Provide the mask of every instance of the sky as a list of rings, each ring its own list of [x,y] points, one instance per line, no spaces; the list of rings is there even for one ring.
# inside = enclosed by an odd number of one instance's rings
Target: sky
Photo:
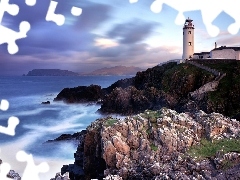
[[[87,72],[106,67],[111,67],[120,65],[129,66],[134,66],[145,69],[155,66],[160,63],[174,59],[180,59],[182,56],[182,32],[183,24],[175,24],[175,19],[178,14],[177,10],[167,4],[163,4],[161,12],[155,14],[150,7],[154,0],[140,0],[135,3],[131,3],[127,0],[55,0],[58,4],[54,13],[64,15],[66,19],[63,25],[59,26],[54,22],[45,19],[50,4],[50,0],[37,0],[37,3],[31,7],[26,5],[24,0],[10,0],[10,3],[17,4],[20,8],[19,12],[15,17],[5,12],[1,24],[15,31],[19,31],[19,24],[23,21],[28,21],[32,28],[27,32],[27,37],[16,41],[19,48],[17,53],[12,55],[8,53],[6,43],[0,45],[0,75],[22,75],[33,69],[59,69],[68,70],[76,72]],[[224,45],[229,46],[240,46],[240,32],[233,36],[227,31],[228,26],[236,21],[232,17],[223,11],[213,20],[212,24],[220,28],[220,32],[218,36],[214,37],[210,36],[202,19],[202,13],[199,9],[194,11],[185,11],[183,15],[192,19],[195,27],[195,52],[209,51],[214,48],[214,43],[217,42],[218,46]],[[82,9],[82,14],[76,17],[70,13],[73,6],[78,7]]]

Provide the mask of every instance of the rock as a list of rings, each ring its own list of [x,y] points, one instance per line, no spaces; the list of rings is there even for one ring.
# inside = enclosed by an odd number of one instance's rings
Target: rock
[[[121,179],[123,178],[118,175],[109,175],[106,177],[102,179],[105,180],[123,180]]]
[[[7,177],[15,180],[21,180],[21,179],[20,175],[13,170],[10,170],[8,174],[7,173]]]
[[[101,88],[101,86],[95,85],[92,85],[88,86],[80,86],[72,88],[65,88],[58,94],[56,98],[54,98],[54,101],[63,101],[69,103],[84,103],[93,102],[97,102],[101,100],[103,96]]]
[[[70,180],[68,171],[67,173],[66,173],[62,175],[60,174],[62,173],[56,173],[55,178],[51,178],[50,180]]]
[[[43,102],[40,104],[50,104],[50,101],[45,101],[47,102]]]
[[[69,172],[70,179],[95,179],[116,177],[124,180],[129,179],[228,179],[234,176],[236,179],[240,177],[240,154],[237,152],[230,152],[224,153],[220,151],[211,157],[207,157],[203,159],[197,160],[188,153],[188,149],[195,145],[200,144],[202,139],[208,139],[211,141],[215,141],[219,139],[235,138],[239,138],[240,132],[240,122],[236,121],[217,113],[208,114],[202,111],[194,113],[178,113],[172,109],[163,108],[155,112],[153,111],[146,111],[135,116],[127,117],[123,120],[118,120],[113,124],[109,125],[107,122],[115,120],[111,117],[108,117],[94,121],[88,126],[75,154],[75,161],[73,165],[64,166],[61,173]],[[149,117],[156,117],[154,121]],[[81,177],[77,172],[81,170]]]
[[[81,130],[83,131],[72,134],[63,134],[53,140],[49,140],[45,142],[47,143],[55,142],[64,141],[82,141],[82,137],[86,132],[86,130]]]
[[[125,155],[129,155],[130,151],[130,148],[127,143],[123,142],[118,136],[113,136],[112,139],[113,144],[117,151],[118,152],[121,154]]]

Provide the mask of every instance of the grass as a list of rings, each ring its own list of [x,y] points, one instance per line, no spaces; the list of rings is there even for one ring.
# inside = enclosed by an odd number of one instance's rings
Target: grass
[[[158,118],[161,117],[161,113],[158,111],[156,111],[146,110],[144,114],[143,113],[143,117],[147,119],[152,123],[156,123]]]
[[[107,127],[111,126],[118,121],[115,119],[108,119],[105,124]]]
[[[212,142],[208,140],[204,139],[202,139],[199,145],[192,146],[188,151],[188,154],[193,157],[194,157],[198,160],[199,160],[215,156],[217,151],[222,151],[224,154],[230,152],[240,152],[240,139],[227,139],[217,140]]]
[[[210,79],[214,77],[212,74],[207,71],[201,69],[194,66],[190,64],[182,63],[184,64],[180,64],[164,72],[162,80],[162,90],[167,93],[176,93],[171,90],[178,88],[179,84],[185,84],[184,80],[182,80],[182,76],[183,77],[193,76],[189,79],[196,79],[196,83],[200,77],[204,76],[207,78],[205,79]],[[185,95],[189,92],[181,92]],[[175,83],[178,82],[180,83],[178,84]],[[184,88],[184,85],[183,86]]]
[[[158,147],[153,144],[150,145],[151,149],[151,150],[156,151],[158,150]]]

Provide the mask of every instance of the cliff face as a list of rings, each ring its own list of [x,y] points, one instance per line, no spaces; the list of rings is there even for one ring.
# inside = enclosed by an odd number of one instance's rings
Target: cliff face
[[[154,67],[142,72],[138,72],[133,79],[118,82],[121,86],[117,86],[111,91],[107,88],[110,93],[106,95],[103,99],[103,103],[100,110],[103,112],[112,112],[124,114],[132,114],[141,112],[146,109],[158,109],[161,107],[167,107],[179,110],[188,100],[189,93],[195,90],[200,87],[206,83],[211,81],[214,79],[214,75],[188,64],[182,64],[178,65],[175,63],[169,63],[161,66]],[[126,81],[128,87],[124,86]]]
[[[180,113],[163,107],[160,111],[149,111],[121,120],[115,119],[110,117],[94,121],[87,129],[82,138],[75,154],[75,164],[62,167],[62,174],[69,172],[71,179],[91,179],[115,176],[116,179],[214,179],[240,179],[240,173],[239,169],[240,163],[240,136],[240,123],[234,120],[229,119],[218,113],[207,114],[202,111],[195,113]]]
[[[98,99],[101,99],[101,106],[100,111],[104,113],[116,113],[126,115],[134,114],[142,112],[147,109],[156,110],[162,107],[166,107],[177,110],[179,112],[200,110],[203,110],[208,113],[214,112],[218,112],[231,117],[240,117],[238,114],[240,111],[240,72],[240,62],[234,61],[215,60],[209,61],[206,60],[202,61],[196,61],[200,64],[202,64],[216,70],[214,74],[190,64],[177,64],[173,62],[147,69],[146,71],[138,72],[135,77],[127,79],[119,80],[107,88],[104,88],[98,91]],[[72,88],[61,95],[57,100],[65,100],[69,102],[79,102],[79,100],[75,101],[69,101],[68,94],[73,94],[74,88]],[[220,75],[226,75],[220,77],[216,73],[221,71]],[[78,97],[84,96],[79,93]],[[78,99],[74,97],[70,99]]]

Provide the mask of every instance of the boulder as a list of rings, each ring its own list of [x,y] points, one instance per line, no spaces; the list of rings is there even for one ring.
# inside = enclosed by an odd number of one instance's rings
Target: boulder
[[[44,101],[46,102],[42,102],[41,104],[50,104],[50,101]]]

